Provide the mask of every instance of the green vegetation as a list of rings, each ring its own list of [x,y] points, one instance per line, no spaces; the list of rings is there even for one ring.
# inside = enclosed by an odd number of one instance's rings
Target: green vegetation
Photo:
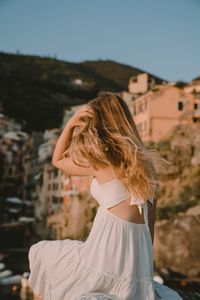
[[[170,140],[160,140],[157,144],[156,146],[157,150],[162,150],[163,151],[167,150],[171,150],[171,145]]]
[[[14,118],[21,123],[25,122],[23,130],[30,132],[33,130],[40,131],[49,128],[60,127],[63,115],[63,108],[65,107],[87,103],[91,99],[95,97],[99,91],[108,90],[115,92],[119,92],[123,90],[127,90],[129,78],[142,72],[141,70],[119,63],[109,60],[87,61],[79,63],[66,62],[51,58],[45,57],[20,55],[0,53],[0,100],[3,105],[5,114]],[[74,84],[73,79],[81,79],[84,84]],[[161,83],[162,80],[154,76],[150,75],[150,77],[155,79],[156,83]]]
[[[197,199],[196,199],[189,201],[185,203],[186,202],[178,203],[177,203],[172,206],[167,206],[159,208],[157,208],[157,217],[156,215],[157,220],[166,219],[170,219],[177,215],[180,212],[184,212],[191,207],[192,207],[200,203]]]
[[[181,88],[185,87],[187,84],[187,82],[181,81],[177,81],[175,85],[176,87]]]

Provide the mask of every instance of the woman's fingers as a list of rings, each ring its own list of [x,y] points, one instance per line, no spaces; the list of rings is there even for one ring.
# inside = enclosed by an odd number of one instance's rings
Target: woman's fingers
[[[94,114],[94,113],[91,108],[91,107],[87,105],[83,105],[85,106],[81,107],[80,111],[86,111],[90,113]]]
[[[85,114],[94,115],[94,113],[88,110],[85,110],[80,112],[81,114]]]
[[[94,117],[94,113],[89,106],[85,105],[83,106],[78,110],[76,112],[73,116],[72,118],[74,121],[75,126],[81,126],[85,125],[86,119],[87,118],[92,118]]]
[[[81,112],[80,115],[82,117],[93,117],[94,114],[88,111],[83,111],[85,112]]]

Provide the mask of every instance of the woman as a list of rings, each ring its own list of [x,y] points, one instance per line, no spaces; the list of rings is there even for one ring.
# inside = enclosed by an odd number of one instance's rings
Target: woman
[[[152,300],[156,299],[173,300],[182,299],[176,292],[164,285],[159,284],[153,280],[153,262],[152,247],[154,236],[154,227],[156,203],[159,182],[154,163],[156,158],[155,152],[146,149],[139,135],[130,111],[126,103],[117,93],[103,92],[78,110],[67,123],[57,142],[52,159],[53,165],[67,174],[77,176],[91,176],[90,191],[91,195],[98,201],[99,205],[90,233],[86,241],[71,240],[69,239],[53,241],[46,240],[36,243],[30,247],[29,254],[30,270],[29,283],[33,290],[36,300],[116,299],[121,300]]]

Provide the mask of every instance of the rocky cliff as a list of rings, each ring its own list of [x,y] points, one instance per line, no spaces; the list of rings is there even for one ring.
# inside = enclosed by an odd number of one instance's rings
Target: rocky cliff
[[[200,124],[195,124],[191,125],[180,125],[169,135],[167,139],[160,142],[157,147],[163,157],[164,157],[172,164],[159,170],[161,184],[160,193],[158,199],[157,217],[155,227],[154,256],[156,268],[160,269],[164,267],[171,270],[185,275],[192,279],[200,278],[200,270],[199,247],[198,243],[200,234]]]

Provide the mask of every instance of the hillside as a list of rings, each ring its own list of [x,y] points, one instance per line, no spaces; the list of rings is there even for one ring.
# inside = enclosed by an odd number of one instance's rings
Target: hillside
[[[95,96],[99,91],[106,90],[118,91],[127,90],[128,81],[131,76],[139,74],[143,71],[124,64],[109,60],[87,61],[76,63],[68,62],[46,57],[20,55],[0,53],[0,98],[4,109],[3,113],[21,122],[25,120],[24,130],[29,131],[35,130],[38,131],[48,128],[59,127],[61,123],[63,114],[63,108],[72,105],[76,105],[86,103]],[[164,80],[149,74],[158,84]],[[76,79],[81,79],[83,84],[78,84],[73,81]]]

